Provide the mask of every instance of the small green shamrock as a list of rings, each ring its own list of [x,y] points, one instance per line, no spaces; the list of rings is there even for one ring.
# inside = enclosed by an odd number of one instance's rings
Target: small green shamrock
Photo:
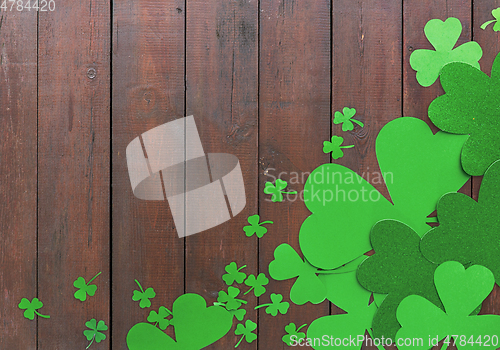
[[[492,23],[496,22],[496,23],[493,28],[493,30],[497,32],[500,31],[500,24],[499,20],[500,18],[500,8],[499,8],[492,10],[492,14],[495,19],[493,20],[488,21],[482,24],[480,28],[484,30],[485,30],[488,25]]]
[[[138,305],[142,308],[147,308],[151,306],[151,302],[149,299],[155,298],[156,294],[153,288],[148,288],[144,291],[140,283],[136,280],[135,281],[140,289],[140,291],[134,290],[132,299],[135,301],[139,301],[140,299],[140,304]]]
[[[243,229],[245,232],[246,236],[250,237],[251,236],[255,233],[258,238],[262,238],[267,231],[267,228],[261,226],[261,225],[266,224],[273,224],[273,222],[271,221],[266,221],[259,223],[260,219],[260,215],[253,215],[247,218],[247,220],[250,225],[244,227]]]
[[[236,317],[237,320],[242,321],[243,321],[244,318],[246,314],[246,310],[244,309],[239,309],[235,310],[228,310],[228,311],[232,316]]]
[[[106,339],[106,335],[100,332],[104,331],[108,331],[108,327],[103,320],[101,320],[97,323],[96,319],[91,319],[91,320],[85,323],[86,327],[90,329],[91,330],[84,330],[83,333],[86,337],[88,341],[92,341],[91,342],[86,348],[87,349],[91,346],[94,341],[94,339],[96,343],[100,343],[102,341]]]
[[[19,303],[18,307],[23,310],[27,310],[24,313],[24,317],[28,319],[33,320],[35,314],[43,318],[50,318],[50,316],[46,315],[42,315],[35,310],[42,308],[43,307],[43,303],[37,298],[33,298],[31,302],[27,299],[26,298],[22,298],[21,302]]]
[[[257,328],[257,324],[250,320],[247,320],[245,324],[246,325],[240,324],[238,324],[236,329],[235,331],[235,335],[243,335],[236,345],[235,346],[236,349],[239,346],[243,339],[244,339],[248,342],[246,343],[251,343],[255,340],[257,339],[257,335],[253,333],[252,332]]]
[[[356,113],[356,110],[353,108],[344,107],[342,113],[340,111],[336,111],[334,115],[334,124],[342,124],[342,131],[350,131],[354,129],[354,127],[353,122],[357,124],[362,127],[364,127],[364,124],[358,120],[352,119]]]
[[[78,277],[74,282],[73,286],[79,289],[74,293],[74,297],[82,302],[86,300],[87,296],[87,294],[90,296],[94,296],[97,290],[97,286],[95,285],[91,285],[90,283],[95,279],[102,273],[100,272],[92,278],[88,283],[86,283],[84,278],[82,277]]]
[[[301,339],[305,339],[306,336],[304,332],[298,332],[308,324],[304,324],[297,329],[295,323],[291,323],[286,326],[285,327],[285,331],[288,333],[282,337],[282,341],[289,346],[292,346],[292,344],[297,344]]]
[[[240,291],[239,289],[234,287],[230,286],[227,293],[224,291],[219,291],[217,301],[218,301],[217,305],[221,305],[225,306],[227,310],[235,310],[239,308],[242,304],[247,304],[247,302],[243,300],[235,298],[239,295]]]
[[[355,145],[351,145],[341,146],[341,145],[344,141],[345,140],[341,137],[337,136],[332,136],[331,141],[332,142],[326,141],[323,142],[323,152],[326,153],[330,153],[331,151],[331,155],[333,159],[337,159],[342,158],[344,154],[342,150],[344,148],[353,148],[354,146]]]
[[[255,275],[249,275],[245,282],[246,285],[251,287],[248,291],[244,293],[244,295],[248,294],[250,291],[254,290],[254,294],[257,298],[266,292],[266,288],[263,286],[268,284],[270,280],[266,277],[264,273],[260,273],[256,278]]]
[[[462,62],[478,69],[481,67],[478,62],[482,55],[482,50],[478,43],[473,41],[463,44],[453,49],[459,38],[462,31],[462,26],[460,21],[456,18],[450,17],[444,22],[439,19],[431,19],[425,26],[424,31],[427,38],[435,50],[418,49],[413,52],[410,57],[410,66],[417,71],[416,78],[419,84],[425,87],[432,85],[437,79],[443,67],[452,62]]]
[[[235,281],[238,283],[243,283],[243,282],[246,278],[246,273],[242,272],[239,271],[246,267],[246,265],[242,266],[243,267],[238,268],[236,262],[232,262],[226,266],[224,271],[228,272],[221,277],[228,286],[232,285]]]
[[[266,309],[266,313],[271,315],[273,316],[277,316],[278,312],[282,314],[286,314],[289,308],[290,304],[287,302],[283,302],[283,296],[280,294],[275,294],[273,293],[270,295],[271,303],[267,304],[263,304],[256,307],[254,308],[257,309],[264,307],[268,307]]]
[[[147,319],[148,322],[153,323],[161,329],[164,330],[171,324],[171,320],[167,319],[167,317],[171,316],[172,312],[165,307],[160,305],[158,313],[152,310],[149,315]]]
[[[274,186],[271,182],[266,182],[264,190],[265,195],[266,194],[272,194],[271,200],[274,202],[282,202],[283,200],[283,194],[295,194],[298,192],[294,191],[286,192],[282,191],[287,187],[287,182],[283,180],[279,179],[277,179]]]

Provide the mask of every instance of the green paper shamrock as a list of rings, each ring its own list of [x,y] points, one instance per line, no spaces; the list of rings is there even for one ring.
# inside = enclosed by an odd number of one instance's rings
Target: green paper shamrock
[[[139,306],[142,308],[147,308],[151,306],[151,302],[149,299],[155,298],[156,294],[153,288],[148,288],[144,291],[140,283],[136,280],[135,281],[140,289],[140,291],[134,290],[132,299],[135,301],[140,301]]]
[[[257,339],[257,335],[253,333],[252,332],[257,328],[257,324],[250,320],[247,320],[245,324],[246,325],[240,324],[238,324],[236,329],[235,331],[235,335],[243,335],[236,345],[235,346],[236,349],[240,344],[243,339],[244,339],[248,342],[246,343],[251,343]]]
[[[264,190],[265,195],[266,194],[272,194],[271,201],[276,202],[282,202],[283,200],[283,194],[295,194],[298,192],[294,191],[286,192],[282,191],[287,187],[287,182],[283,180],[279,179],[277,179],[274,186],[271,182],[266,182]]]
[[[284,315],[285,314],[287,313],[290,305],[288,302],[283,302],[283,296],[280,294],[275,294],[273,293],[270,295],[271,303],[267,304],[263,304],[256,307],[254,308],[256,309],[263,308],[261,307],[266,307],[266,313],[271,315],[273,316],[277,316],[278,312]]]
[[[369,257],[358,267],[357,276],[359,282],[366,290],[378,293],[388,294],[375,314],[372,325],[374,336],[378,338],[394,338],[400,327],[396,317],[396,310],[398,305],[406,296],[414,294],[423,296],[442,308],[442,305],[436,291],[433,278],[436,265],[424,258],[420,251],[420,237],[416,232],[406,225],[398,221],[392,220],[381,220],[373,227],[370,237],[375,254]]]
[[[217,300],[220,306],[221,304],[225,306],[227,310],[235,310],[239,308],[242,304],[247,304],[247,302],[243,300],[239,299],[236,299],[240,292],[241,291],[237,288],[230,286],[227,293],[224,291],[219,291]]]
[[[341,146],[344,140],[342,137],[336,136],[332,136],[331,141],[332,142],[324,141],[323,144],[323,152],[326,153],[330,153],[331,151],[331,155],[333,159],[338,159],[344,156],[342,149],[347,148],[351,148],[355,146],[353,145]]]
[[[485,30],[488,25],[492,23],[496,22],[493,28],[494,31],[496,32],[500,31],[500,21],[499,23],[500,15],[500,8],[495,8],[497,9],[492,10],[492,14],[495,19],[493,20],[488,21],[482,24],[480,28],[484,30]]]
[[[258,238],[262,238],[267,231],[267,228],[261,226],[261,225],[266,224],[273,224],[273,222],[271,221],[265,221],[261,223],[259,223],[260,219],[260,215],[255,215],[248,217],[248,223],[251,225],[247,226],[244,226],[243,230],[248,237],[252,236],[255,233]]]
[[[95,285],[91,285],[90,283],[95,279],[102,273],[100,272],[92,278],[88,283],[86,283],[84,278],[83,277],[79,277],[75,280],[73,284],[78,290],[74,293],[74,297],[79,300],[83,302],[87,299],[87,294],[90,296],[94,296],[97,290],[97,286]]]
[[[149,315],[147,319],[147,321],[153,323],[161,329],[164,330],[171,324],[171,320],[167,319],[167,317],[172,316],[172,312],[165,307],[160,305],[158,313],[152,310]]]
[[[439,198],[445,193],[458,191],[469,178],[464,172],[460,164],[460,154],[464,143],[468,136],[437,132],[435,136],[425,121],[416,118],[402,117],[391,121],[383,127],[376,139],[376,151],[380,172],[376,171],[359,174],[339,164],[330,163],[321,165],[310,174],[304,187],[304,203],[312,214],[301,224],[299,238],[300,248],[306,260],[313,266],[326,270],[333,270],[361,256],[372,249],[369,238],[370,230],[377,221],[384,219],[394,219],[404,222],[422,236],[429,230],[430,215],[435,209]],[[384,197],[372,184],[383,186],[384,182],[388,189],[391,199]]]
[[[244,272],[239,271],[246,267],[246,265],[242,266],[243,267],[238,268],[236,262],[232,262],[226,266],[224,270],[228,273],[222,276],[222,278],[227,285],[232,285],[236,280],[236,282],[242,284],[246,277],[246,275]]]
[[[262,295],[266,292],[266,288],[263,286],[268,284],[270,280],[266,277],[264,273],[260,273],[256,278],[255,275],[249,275],[245,282],[246,285],[251,287],[248,291],[243,294],[245,295],[249,293],[249,292],[253,290],[256,297],[258,297]]]
[[[43,315],[36,311],[37,310],[43,307],[43,303],[37,298],[33,298],[31,302],[26,298],[22,298],[22,299],[18,306],[21,310],[27,310],[25,311],[24,312],[24,317],[30,320],[34,319],[35,314],[43,318],[49,318],[51,317],[47,315]]]
[[[96,319],[90,319],[92,320],[85,322],[85,326],[91,330],[84,330],[83,333],[86,337],[88,341],[91,341],[89,345],[85,348],[87,349],[92,345],[94,341],[98,343],[106,339],[106,335],[100,332],[104,331],[108,331],[108,327],[103,320],[101,320],[97,323]]]
[[[295,346],[301,342],[306,337],[305,333],[299,331],[306,326],[308,324],[304,324],[297,329],[295,324],[294,323],[290,323],[286,326],[285,327],[285,331],[288,333],[282,337],[282,341],[289,346]]]
[[[342,124],[342,131],[345,131],[344,132],[353,130],[354,128],[353,122],[357,124],[362,127],[364,127],[364,124],[358,120],[352,119],[354,116],[356,112],[357,111],[353,108],[344,107],[342,113],[338,111],[337,110],[334,114],[334,124]],[[352,146],[348,146],[346,147],[341,147],[344,148],[350,147]],[[339,158],[338,156],[337,158],[333,158],[335,159]],[[328,152],[323,151],[326,153]],[[332,141],[333,143],[333,138]],[[342,143],[341,141],[340,144]]]
[[[465,269],[463,265],[454,261],[444,263],[437,268],[434,275],[435,285],[446,312],[432,302],[419,295],[409,295],[400,304],[397,310],[397,317],[402,327],[396,335],[396,339],[406,339],[424,339],[423,344],[408,346],[399,346],[399,349],[430,349],[432,345],[437,345],[438,341],[445,339],[445,343],[450,343],[450,337],[453,337],[453,342],[459,350],[482,348],[482,344],[500,331],[500,315],[490,315],[470,316],[473,312],[492,291],[495,281],[494,277],[490,270],[480,265],[475,265]]]
[[[438,19],[431,19],[425,26],[424,31],[427,38],[436,51],[420,49],[413,52],[410,57],[410,66],[417,71],[416,77],[419,84],[425,87],[432,85],[437,79],[443,67],[452,62],[462,62],[473,67],[480,68],[478,61],[482,56],[482,50],[478,43],[473,41],[461,45],[457,48],[453,49],[459,38],[462,31],[462,26],[460,22],[457,18],[450,17],[444,22]]]
[[[228,310],[228,312],[238,320],[242,322],[246,314],[246,310],[244,309],[238,309],[234,310]]]
[[[487,168],[495,161],[500,158],[500,111],[498,107],[500,103],[500,55],[497,55],[493,64],[491,72],[491,78],[478,69],[463,63],[452,63],[443,68],[440,78],[445,94],[432,101],[428,110],[429,117],[434,124],[442,130],[453,134],[470,135],[463,147],[461,154],[461,163],[465,172],[473,176],[483,175]]]
[[[423,255],[429,260],[439,264],[450,260],[457,261],[465,265],[470,264],[475,264],[484,266],[492,271],[498,284],[500,285],[500,223],[499,219],[500,209],[498,205],[500,201],[500,161],[496,161],[486,172],[482,181],[477,202],[464,194],[456,193],[445,194],[439,201],[437,207],[437,214],[440,225],[430,230],[422,239],[420,246]]]

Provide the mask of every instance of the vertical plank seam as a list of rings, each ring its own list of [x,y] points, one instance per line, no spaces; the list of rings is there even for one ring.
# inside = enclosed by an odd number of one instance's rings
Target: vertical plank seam
[[[474,0],[471,0],[471,25],[471,32],[470,39],[473,40],[474,40]],[[470,180],[471,184],[470,193],[470,197],[473,198],[474,196],[474,186],[475,180],[474,176],[471,176]]]
[[[37,121],[36,146],[36,212],[35,214],[36,218],[36,281],[36,292],[37,298],[39,293],[39,273],[38,269],[39,259],[39,242],[38,238],[39,234],[39,218],[38,214],[39,202],[39,140],[39,24],[40,26],[39,17],[39,13],[37,10],[37,18],[36,16],[37,24],[37,50],[37,61],[36,74],[37,78],[36,87],[37,95],[36,99]],[[35,346],[37,350],[39,349],[39,337],[38,318],[37,316],[35,325],[36,329],[36,344]]]
[[[333,135],[333,115],[332,111],[333,107],[333,101],[334,97],[333,96],[334,92],[333,87],[334,65],[334,51],[333,47],[334,43],[333,40],[334,36],[333,29],[334,31],[333,24],[333,14],[334,0],[329,0],[330,6],[330,109],[329,111],[330,115],[329,119],[330,135],[330,140]],[[333,311],[333,303],[328,300],[329,306],[329,315],[332,315]],[[333,159],[329,156],[329,162],[332,163]]]
[[[261,81],[260,83],[261,73],[261,7],[262,3],[261,0],[258,0],[257,7],[257,77],[257,147],[257,164],[256,168],[257,172],[256,177],[257,183],[256,189],[257,193],[256,200],[257,214],[260,215],[260,175],[259,177],[260,169],[260,97]],[[257,310],[257,318],[256,323],[258,324],[257,331],[257,345],[256,343],[257,350],[260,348],[260,319],[259,317],[260,313],[260,309]],[[258,241],[256,246],[257,250],[257,270],[260,274],[260,241]]]
[[[184,117],[188,116],[187,115],[187,4],[187,0],[184,0]],[[186,281],[187,257],[187,238],[185,235],[183,239],[184,243],[184,264],[183,271],[184,293],[188,292],[186,289],[187,285]],[[186,210],[185,206],[186,204],[186,181],[184,183],[184,230],[186,227],[186,222],[185,218]],[[184,179],[186,180],[186,163],[184,165]],[[186,144],[186,134],[184,134],[184,141]],[[184,125],[184,133],[186,129],[186,125]],[[183,151],[186,152],[185,146]],[[184,158],[186,158],[186,154]]]
[[[109,312],[109,323],[110,327],[109,338],[109,349],[112,349],[113,343],[113,263],[113,196],[113,188],[112,184],[113,178],[113,136],[113,107],[113,48],[114,20],[113,16],[114,12],[113,5],[113,0],[110,0],[110,29],[109,66],[110,75],[109,82],[109,97],[110,101],[109,110],[109,125],[110,129],[109,138],[110,139],[109,144],[110,149],[109,154],[109,162],[110,166],[109,175]]]

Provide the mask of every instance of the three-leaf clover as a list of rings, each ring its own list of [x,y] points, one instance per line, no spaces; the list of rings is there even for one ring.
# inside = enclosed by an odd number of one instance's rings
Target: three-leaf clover
[[[419,84],[425,87],[432,85],[437,79],[443,67],[452,62],[462,62],[473,67],[480,68],[478,61],[482,56],[482,50],[478,43],[473,41],[463,44],[453,49],[459,38],[462,31],[462,26],[460,21],[456,18],[450,17],[443,22],[439,19],[431,19],[425,26],[424,31],[427,38],[436,51],[423,49],[415,50],[410,57],[410,64],[413,69],[417,71],[416,77]]]
[[[283,180],[279,179],[276,179],[274,186],[271,182],[266,182],[264,190],[265,195],[266,194],[272,194],[271,201],[276,202],[282,202],[283,200],[283,194],[294,194],[298,193],[296,191],[284,192],[284,190],[287,186],[287,182]]]
[[[228,272],[221,277],[228,286],[232,285],[235,281],[238,283],[243,283],[246,277],[245,273],[239,271],[246,267],[246,265],[242,266],[243,267],[238,268],[236,262],[232,262],[226,266],[224,271]]]
[[[500,31],[500,21],[499,23],[500,15],[500,8],[498,8],[493,10],[492,9],[492,14],[495,19],[493,20],[488,21],[482,24],[480,28],[484,30],[485,30],[488,25],[492,23],[496,22],[493,28],[493,30],[497,32]]]
[[[397,310],[397,317],[402,327],[397,333],[396,339],[436,339],[434,344],[424,344],[408,346],[402,346],[398,345],[399,349],[429,349],[431,345],[437,345],[437,342],[443,339],[449,343],[450,337],[454,337],[454,342],[458,349],[473,349],[482,347],[476,341],[498,333],[500,326],[500,315],[471,315],[474,311],[491,292],[495,282],[494,276],[489,269],[479,265],[474,265],[466,269],[460,263],[453,261],[448,261],[439,266],[436,270],[434,276],[435,285],[440,298],[444,306],[445,311],[424,297],[417,295],[407,296],[400,304]],[[405,344],[404,341],[397,344]]]
[[[248,342],[246,343],[251,343],[255,340],[257,339],[257,335],[253,333],[252,332],[257,328],[257,324],[250,320],[246,320],[245,325],[241,324],[238,324],[236,329],[235,331],[235,335],[243,335],[236,345],[235,346],[236,349],[240,344],[243,339],[244,339]]]
[[[242,322],[246,314],[246,310],[244,309],[238,309],[234,310],[228,310],[228,312],[238,320]]]
[[[331,139],[331,142],[327,141],[323,141],[323,152],[326,153],[330,153],[331,151],[331,155],[333,159],[337,159],[342,158],[344,154],[342,150],[344,148],[350,148],[354,147],[354,145],[350,145],[342,146],[340,145],[345,141],[342,137],[333,135]]]
[[[495,161],[500,158],[500,111],[498,107],[500,103],[500,55],[497,55],[493,64],[491,72],[491,78],[476,68],[463,63],[452,63],[443,68],[440,79],[445,94],[436,98],[429,106],[428,113],[430,119],[439,129],[453,134],[470,135],[463,146],[461,154],[462,167],[467,174],[474,176],[483,175],[487,168]]]
[[[243,300],[239,299],[237,299],[238,294],[239,296],[240,291],[239,289],[235,287],[229,286],[228,288],[228,292],[223,291],[219,291],[216,305],[221,305],[225,306],[227,310],[235,310],[239,308],[242,304],[247,304],[247,302]]]
[[[288,302],[283,302],[283,296],[280,294],[277,294],[273,293],[270,295],[271,303],[267,304],[263,304],[256,307],[254,308],[256,309],[263,308],[261,307],[266,307],[266,313],[271,315],[273,316],[277,316],[278,312],[284,315],[285,314],[287,313],[290,305]]]
[[[90,319],[92,320],[85,322],[86,327],[90,329],[91,330],[84,330],[83,333],[86,337],[88,341],[92,342],[87,346],[86,350],[87,349],[91,346],[93,342],[99,343],[104,340],[106,339],[106,335],[100,332],[104,331],[108,331],[108,327],[103,320],[101,320],[97,323],[96,319]]]
[[[74,293],[74,297],[82,302],[86,300],[87,296],[87,294],[90,296],[94,296],[97,290],[97,286],[95,285],[91,285],[90,283],[95,279],[102,273],[100,272],[92,278],[88,283],[86,283],[84,278],[83,277],[79,277],[74,281],[74,285],[78,290]]]
[[[289,346],[294,346],[298,344],[298,343],[306,337],[305,333],[299,331],[306,326],[308,324],[304,324],[298,328],[297,329],[295,323],[291,323],[286,326],[285,327],[285,331],[288,333],[282,337],[282,341]]]
[[[258,238],[262,238],[267,231],[267,228],[266,228],[260,225],[267,224],[273,224],[273,222],[271,221],[266,221],[259,223],[260,219],[260,217],[257,213],[257,215],[253,215],[247,218],[248,222],[251,225],[245,226],[243,227],[244,233],[245,231],[246,236],[250,237],[255,233]]]
[[[153,309],[150,313],[147,319],[147,321],[153,323],[161,329],[164,330],[171,324],[171,320],[166,317],[172,316],[172,312],[165,307],[164,306],[160,306],[158,312],[155,312]]]
[[[156,294],[153,288],[147,288],[144,292],[144,290],[140,283],[136,280],[135,281],[140,289],[140,291],[134,290],[132,299],[135,301],[140,301],[139,306],[142,308],[147,308],[151,306],[151,302],[149,299],[155,298]]]
[[[256,297],[260,296],[266,292],[266,288],[263,286],[268,284],[270,280],[266,277],[264,273],[260,273],[256,278],[255,275],[249,275],[245,282],[246,285],[251,287],[248,291],[243,294],[245,295],[249,293],[249,292],[253,290]]]
[[[353,122],[357,124],[362,127],[365,125],[361,122],[353,118],[357,111],[353,108],[344,107],[342,113],[340,111],[336,111],[334,114],[334,124],[342,124],[342,131],[350,131],[354,129],[354,127]]]
[[[37,310],[43,307],[43,303],[37,298],[33,298],[31,302],[26,298],[22,298],[22,299],[18,306],[21,310],[25,310],[24,313],[24,317],[33,321],[35,314],[43,318],[49,318],[51,317],[47,315],[43,315],[36,311]]]

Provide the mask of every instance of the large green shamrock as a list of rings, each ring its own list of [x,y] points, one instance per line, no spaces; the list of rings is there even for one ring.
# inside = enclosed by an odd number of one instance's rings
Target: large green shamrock
[[[350,131],[354,129],[354,127],[353,122],[357,124],[362,127],[365,125],[361,122],[352,118],[355,116],[356,110],[353,108],[344,107],[342,113],[338,111],[337,110],[334,114],[334,124],[342,124],[342,131]]]
[[[452,63],[443,68],[440,78],[445,94],[436,98],[430,105],[428,111],[429,117],[434,124],[443,131],[455,134],[470,135],[463,147],[461,155],[461,161],[464,171],[473,176],[482,175],[493,162],[500,158],[500,140],[499,136],[500,128],[500,55],[497,55],[492,67],[491,78],[478,69],[463,63]]]
[[[246,285],[251,287],[248,291],[243,294],[245,295],[249,293],[249,292],[253,290],[256,297],[260,296],[266,292],[266,288],[263,286],[268,284],[270,280],[266,277],[264,273],[260,273],[256,278],[255,275],[249,275],[245,282]]]
[[[420,246],[423,255],[428,259],[436,263],[442,263],[449,260],[457,261],[463,264],[475,264],[484,266],[492,271],[498,284],[500,285],[500,218],[500,161],[496,161],[486,172],[480,187],[478,202],[464,194],[452,193],[444,195],[437,204],[437,213],[440,225],[429,231],[422,239]]]
[[[199,350],[215,342],[228,333],[232,325],[232,317],[230,313],[222,307],[218,306],[211,306],[207,308],[205,300],[199,295],[190,293],[179,296],[173,304],[172,312],[175,316],[175,320],[173,323],[175,334],[175,341],[165,333],[153,325],[146,323],[140,323],[133,326],[128,333],[126,340],[129,350]]]
[[[492,14],[495,19],[486,22],[481,25],[481,29],[485,30],[488,25],[492,23],[496,22],[493,28],[494,31],[496,32],[500,31],[500,21],[499,23],[500,17],[500,8],[495,8],[497,9],[492,10]]]
[[[399,345],[399,349],[429,349],[446,337],[446,342],[451,342],[449,337],[453,337],[453,342],[459,350],[471,350],[481,348],[483,341],[485,346],[497,346],[491,343],[492,336],[497,336],[500,329],[500,316],[494,315],[471,316],[472,313],[492,291],[495,279],[491,271],[480,265],[471,266],[467,270],[460,263],[453,261],[442,263],[436,270],[434,277],[436,287],[440,298],[443,303],[445,311],[424,297],[417,295],[409,295],[402,301],[397,310],[397,317],[402,327],[395,336],[403,345],[405,339],[422,339],[422,343],[414,343],[409,346]],[[486,345],[486,341],[490,341],[490,345]]]
[[[243,300],[237,299],[235,298],[239,295],[240,291],[239,289],[234,287],[230,286],[227,293],[224,291],[219,291],[217,300],[219,304],[223,304],[226,308],[228,310],[235,310],[239,308],[242,304],[246,304],[247,302]]]
[[[246,277],[246,275],[244,272],[239,271],[246,267],[246,265],[242,266],[243,267],[238,268],[236,262],[232,262],[226,266],[224,270],[228,273],[222,276],[222,278],[227,285],[232,285],[236,280],[236,282],[242,284]]]
[[[304,200],[307,207],[312,213],[301,226],[299,238],[301,250],[308,262],[315,267],[327,270],[334,269],[351,261],[371,250],[369,235],[372,226],[378,221],[384,219],[396,219],[406,223],[420,235],[425,234],[429,229],[427,216],[435,210],[438,199],[445,193],[454,192],[461,188],[468,178],[460,166],[460,153],[467,136],[439,132],[434,135],[428,125],[423,121],[415,118],[403,117],[394,120],[385,125],[376,139],[376,151],[381,173],[373,172],[360,176],[353,171],[338,164],[324,164],[315,169],[308,178],[304,188]],[[370,183],[380,184],[385,180],[392,202],[382,196]]]
[[[464,44],[454,49],[453,48],[457,42],[462,31],[462,26],[460,22],[457,18],[450,17],[444,21],[437,19],[430,20],[425,26],[424,31],[427,38],[436,51],[423,49],[415,50],[410,57],[410,64],[413,69],[417,71],[416,77],[419,84],[425,87],[432,85],[437,79],[442,68],[452,62],[462,62],[480,69],[478,61],[482,56],[482,50],[478,43],[473,41]]]
[[[289,346],[295,346],[305,339],[305,333],[299,331],[306,326],[308,324],[304,324],[298,328],[296,326],[294,323],[291,323],[286,326],[285,327],[285,331],[288,333],[282,337],[282,341]]]
[[[135,279],[136,284],[140,287],[140,291],[134,290],[132,299],[135,301],[140,301],[139,306],[142,308],[147,308],[151,306],[151,302],[149,299],[155,298],[156,294],[153,288],[148,288],[144,290],[140,283],[136,280]]]
[[[161,329],[164,330],[170,325],[170,319],[167,319],[167,317],[172,316],[172,312],[165,307],[164,306],[160,306],[158,312],[153,311],[155,310],[150,311],[150,313],[147,319],[147,321],[153,323]]]
[[[258,238],[262,238],[267,231],[267,228],[266,228],[260,225],[267,224],[273,224],[273,222],[271,221],[266,221],[259,223],[260,219],[260,215],[254,215],[249,217],[248,218],[247,220],[250,225],[246,226],[243,227],[244,233],[245,231],[246,236],[250,237],[255,233]]]
[[[436,265],[424,258],[419,249],[420,239],[419,235],[407,225],[395,220],[381,220],[373,227],[370,237],[375,253],[358,266],[357,277],[360,285],[372,292],[388,294],[381,304],[374,317],[372,326],[374,337],[379,338],[394,338],[400,326],[396,318],[396,310],[398,305],[406,296],[414,294],[422,296],[443,308],[436,291],[433,278]]]
[[[288,302],[283,302],[283,296],[280,294],[277,294],[273,293],[270,295],[271,303],[267,304],[263,304],[256,307],[254,308],[256,309],[263,308],[261,307],[266,307],[266,313],[271,315],[273,316],[277,316],[278,312],[284,315],[288,312],[289,306],[290,306]]]
[[[284,190],[287,186],[287,182],[283,180],[279,179],[276,179],[274,186],[271,182],[266,182],[264,190],[265,195],[266,194],[272,194],[271,201],[274,202],[282,202],[284,198],[283,199],[283,194],[295,194],[298,192],[294,191],[284,192]]]
[[[24,317],[33,321],[35,314],[43,318],[49,318],[51,317],[47,315],[43,315],[36,311],[37,310],[43,307],[43,303],[37,298],[33,298],[31,302],[26,298],[22,298],[22,299],[18,306],[21,310],[25,310],[24,313]]]
[[[108,327],[103,320],[101,320],[97,323],[96,319],[90,319],[92,320],[85,322],[85,326],[91,330],[84,330],[83,333],[86,337],[88,341],[91,341],[89,345],[85,348],[87,349],[92,345],[94,341],[98,343],[106,339],[106,335],[100,332],[104,331],[108,331]]]
[[[347,148],[351,148],[355,145],[351,145],[341,146],[344,140],[342,137],[336,136],[332,136],[331,138],[331,142],[325,141],[323,143],[323,152],[326,153],[330,153],[331,151],[331,155],[333,159],[338,159],[344,156],[342,149]]]
[[[74,281],[74,285],[78,290],[74,293],[74,297],[79,300],[81,301],[85,301],[87,297],[87,293],[90,296],[94,296],[97,290],[97,286],[95,285],[90,284],[91,282],[101,274],[101,272],[100,272],[92,278],[88,283],[86,283],[84,278],[83,277],[79,277]]]
[[[257,339],[257,335],[253,333],[252,332],[257,328],[257,324],[250,320],[246,320],[245,325],[241,324],[238,324],[236,329],[235,331],[235,335],[243,335],[236,345],[235,346],[236,349],[239,346],[243,339],[244,339],[248,342],[246,343],[251,343],[255,340]]]

